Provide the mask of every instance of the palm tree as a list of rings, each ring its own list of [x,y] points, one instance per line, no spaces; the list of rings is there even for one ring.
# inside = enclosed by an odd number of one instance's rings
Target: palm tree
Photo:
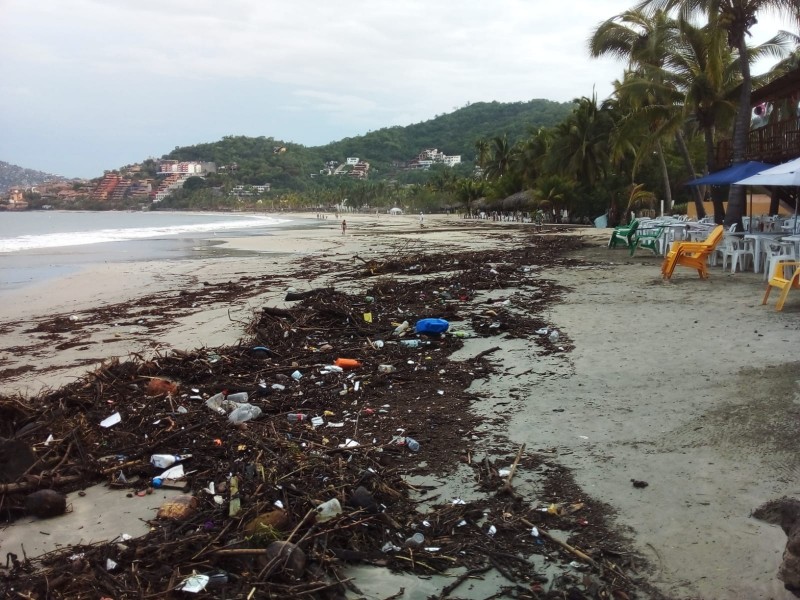
[[[481,138],[475,142],[474,146],[476,153],[476,162],[482,171],[485,169],[491,155],[491,148],[490,143],[486,138]]]
[[[682,131],[684,120],[682,95],[678,92],[672,72],[668,69],[679,41],[680,30],[677,22],[661,10],[649,15],[640,10],[629,10],[600,24],[589,40],[589,52],[594,57],[610,55],[627,60],[628,66],[623,82],[616,84],[616,95],[626,115],[616,133],[613,154],[617,155],[637,139],[638,152],[633,167],[632,179],[641,160],[654,148],[660,162],[667,208],[671,208],[672,201],[671,185],[663,148],[664,141],[674,137],[690,178],[695,173]],[[702,199],[697,189],[692,190],[699,217],[705,216]]]
[[[476,180],[465,178],[460,180],[456,189],[456,195],[459,201],[464,204],[468,215],[471,216],[474,202],[483,196],[485,192],[485,182]]]
[[[597,182],[605,178],[609,165],[609,139],[614,128],[614,122],[609,103],[598,105],[595,93],[591,99],[584,97],[576,101],[577,105],[574,111],[561,123],[555,128],[555,135],[547,159],[549,173],[559,173],[573,178],[585,186],[591,187]]]
[[[757,20],[757,15],[762,12],[775,12],[792,23],[800,26],[800,11],[797,6],[797,0],[643,0],[637,5],[636,10],[666,11],[678,10],[682,19],[688,20],[695,15],[706,15],[715,18],[717,23],[726,33],[728,46],[737,52],[742,82],[734,126],[733,137],[732,159],[734,163],[742,162],[745,157],[749,133],[751,109],[750,102],[752,83],[748,50],[746,39]],[[740,186],[732,186],[729,201],[726,224],[738,223],[741,227],[741,220],[745,207],[745,189]]]
[[[547,155],[553,135],[553,131],[542,126],[527,138],[516,144],[512,150],[512,160],[511,169],[517,177],[522,189],[530,189],[535,184],[537,177],[543,172],[543,165]]]
[[[504,175],[509,172],[512,160],[512,149],[508,142],[507,135],[495,136],[492,140],[490,146],[490,157],[485,170],[486,179],[495,180],[499,179]]]

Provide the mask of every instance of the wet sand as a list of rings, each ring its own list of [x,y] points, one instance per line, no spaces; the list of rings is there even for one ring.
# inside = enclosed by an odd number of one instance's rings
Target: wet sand
[[[701,282],[693,272],[678,269],[671,282],[661,282],[658,257],[642,254],[630,259],[626,251],[605,249],[606,231],[580,230],[588,245],[572,257],[585,261],[585,266],[559,265],[544,273],[570,290],[547,316],[575,346],[571,353],[540,358],[524,340],[504,340],[492,359],[500,364],[499,374],[472,386],[485,398],[477,410],[503,412],[509,439],[533,449],[555,450],[561,463],[573,470],[584,492],[608,504],[616,511],[618,527],[633,538],[637,551],[649,557],[656,571],[647,577],[669,597],[792,599],[775,577],[785,541],[781,530],[750,518],[750,512],[765,501],[784,495],[800,496],[800,462],[795,443],[800,422],[800,365],[796,360],[800,298],[791,296],[782,313],[760,305],[763,287],[762,275],[725,273],[713,267],[710,280]],[[116,304],[141,295],[228,281],[251,274],[276,273],[297,290],[324,286],[336,281],[332,275],[309,281],[295,260],[300,257],[338,261],[342,268],[352,267],[355,253],[366,260],[373,252],[414,248],[478,248],[513,243],[519,231],[502,223],[478,225],[455,218],[428,217],[423,231],[414,217],[348,216],[348,234],[343,236],[335,219],[314,228],[266,237],[227,239],[221,247],[239,255],[193,261],[128,264],[123,268],[97,267],[36,290],[27,290],[2,308],[0,366],[4,373],[0,393],[34,394],[78,377],[96,360],[130,354],[235,344],[252,312],[265,303],[281,307],[285,286],[277,286],[228,301],[223,297],[159,328],[156,336],[146,327],[104,325],[85,333],[84,344],[55,353],[41,334],[24,332],[54,310],[77,317],[99,303]],[[467,350],[471,356],[498,341],[476,339]],[[16,368],[33,363],[37,368],[11,375]],[[632,487],[632,479],[648,482],[645,488]]]

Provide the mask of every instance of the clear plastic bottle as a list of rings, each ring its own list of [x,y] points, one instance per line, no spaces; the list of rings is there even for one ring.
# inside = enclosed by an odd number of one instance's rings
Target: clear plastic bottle
[[[409,450],[413,452],[417,452],[420,450],[420,446],[419,442],[409,437],[404,437],[404,444]]]
[[[289,413],[287,416],[287,420],[290,422],[301,422],[305,420],[307,418],[305,414],[301,413]]]
[[[421,340],[400,340],[400,342],[403,346],[407,346],[410,348],[418,348],[421,346],[427,346],[431,342],[425,342]]]
[[[238,424],[258,418],[262,413],[261,409],[257,406],[249,404],[242,404],[231,412],[228,417],[229,422],[233,424]]]
[[[243,403],[248,402],[249,396],[247,392],[237,392],[239,393],[228,394],[224,399],[230,402]]]

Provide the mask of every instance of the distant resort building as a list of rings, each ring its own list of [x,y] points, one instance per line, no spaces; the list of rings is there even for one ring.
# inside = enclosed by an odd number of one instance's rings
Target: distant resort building
[[[450,167],[461,163],[461,155],[447,155],[435,148],[424,149],[416,158],[406,162],[405,169],[410,170],[429,170],[435,163],[444,164]]]
[[[216,171],[216,165],[212,162],[186,161],[168,160],[162,160],[159,164],[158,175],[167,174],[203,175]]]

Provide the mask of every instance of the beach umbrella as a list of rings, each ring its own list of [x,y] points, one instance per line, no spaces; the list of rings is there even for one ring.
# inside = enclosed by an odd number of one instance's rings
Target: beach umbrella
[[[724,169],[709,174],[686,183],[686,185],[694,186],[701,185],[728,185],[735,184],[742,179],[758,173],[767,169],[775,165],[756,161],[748,161],[734,164]],[[753,195],[751,189],[750,196],[750,208],[748,212],[752,229],[752,203]]]
[[[800,157],[790,161],[764,170],[735,182],[736,185],[786,186],[793,186],[800,187]]]
[[[800,188],[800,157],[795,159],[759,172],[736,182],[737,185],[763,186],[796,187]],[[795,195],[795,210],[793,231],[796,231],[797,223],[797,192]]]
[[[726,168],[685,183],[690,186],[703,185],[723,185],[740,184],[739,180],[761,172],[775,165],[754,161],[749,161],[738,163]]]

